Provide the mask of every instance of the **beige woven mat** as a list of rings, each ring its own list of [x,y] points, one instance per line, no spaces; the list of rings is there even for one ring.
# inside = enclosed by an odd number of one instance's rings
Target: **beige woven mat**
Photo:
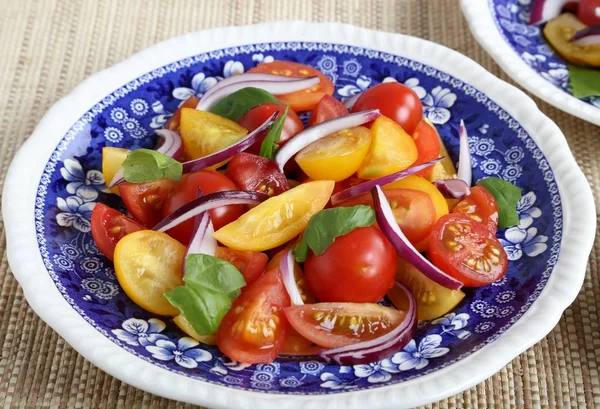
[[[112,1],[0,0],[0,175],[2,182],[12,157],[50,106],[90,74],[110,66],[146,47],[170,37],[210,27],[247,24],[284,19],[299,19],[321,21],[340,21],[379,30],[411,34],[443,44],[470,57],[504,80],[509,80],[473,39],[456,1],[427,0],[393,1],[308,0],[289,2],[282,0],[265,1],[219,0],[215,1],[117,0]],[[141,391],[122,383],[93,366],[79,355],[33,313],[9,270],[6,259],[4,228],[0,223],[0,346],[0,406],[12,408],[49,407],[80,408],[180,408],[186,406]],[[600,245],[597,241],[592,253],[583,289],[575,302],[565,313],[558,326],[546,338],[514,360],[493,377],[473,388],[429,407],[444,408],[600,408],[600,341],[598,307],[600,303],[600,275],[598,265]],[[594,189],[596,201],[600,194],[600,172],[597,157],[600,153],[600,128],[570,116],[536,99],[540,106],[562,129],[576,158]]]

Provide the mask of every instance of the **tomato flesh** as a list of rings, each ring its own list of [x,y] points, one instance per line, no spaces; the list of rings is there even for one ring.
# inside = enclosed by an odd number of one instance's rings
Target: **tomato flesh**
[[[452,210],[453,213],[461,214],[472,219],[477,222],[484,224],[492,234],[496,234],[498,223],[498,208],[494,196],[486,189],[482,186],[478,185],[471,189],[471,194],[457,203]]]
[[[134,218],[145,226],[151,228],[161,221],[162,217],[162,208],[167,197],[177,184],[174,180],[164,179],[154,181],[145,183],[121,183],[118,187],[125,206]]]
[[[173,115],[167,122],[165,125],[165,128],[173,131],[178,132],[180,128],[181,119],[181,115],[182,109],[187,108],[195,109],[199,102],[198,98],[194,96],[191,96],[179,107]]]
[[[240,271],[244,278],[247,286],[249,285],[258,279],[264,272],[267,265],[268,259],[266,254],[258,252],[233,250],[225,247],[217,247],[216,256],[232,264]]]
[[[435,225],[430,237],[428,255],[433,264],[446,273],[459,280],[467,287],[477,287],[489,284],[498,280],[505,275],[508,265],[508,260],[505,250],[495,236],[489,231],[487,226],[477,222],[470,218],[459,214],[453,213],[440,218]]]
[[[319,346],[308,340],[302,336],[296,331],[292,328],[290,328],[282,350],[280,354],[286,355],[299,356],[318,355],[323,348]]]
[[[581,22],[589,26],[594,25],[600,24],[600,0],[581,0],[577,8],[577,16]]]
[[[124,215],[120,212],[101,203],[97,203],[92,211],[91,222],[91,232],[97,247],[108,259],[113,260],[114,251],[117,244],[122,238],[128,234],[139,230],[143,230],[144,226],[132,219]]]
[[[314,108],[308,121],[308,125],[312,126],[328,120],[344,116],[349,114],[348,110],[341,101],[330,95],[325,95],[319,102],[315,108]]]
[[[440,153],[441,143],[436,131],[428,122],[421,120],[412,136],[418,151],[418,155],[417,159],[413,165],[414,166],[428,162],[438,158]],[[431,167],[416,174],[427,179],[429,179],[433,171],[433,167]]]
[[[309,341],[326,348],[335,348],[370,340],[381,336],[390,331],[402,321],[406,312],[370,303],[319,303],[288,307],[283,310],[292,328]]]
[[[289,183],[285,176],[277,167],[274,162],[266,158],[245,152],[235,154],[229,163],[225,173],[235,184],[241,190],[261,192],[271,196],[277,195],[289,189]]]

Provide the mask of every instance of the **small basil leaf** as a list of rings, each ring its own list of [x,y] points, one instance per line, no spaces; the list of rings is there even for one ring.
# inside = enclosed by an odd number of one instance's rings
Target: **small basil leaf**
[[[259,105],[270,103],[278,103],[279,101],[270,93],[261,89],[252,87],[247,87],[233,93],[226,97],[215,105],[210,111],[215,114],[225,117],[233,121],[238,122],[247,111]]]
[[[280,115],[270,128],[266,136],[261,145],[260,151],[260,155],[268,159],[273,160],[277,147],[276,143],[279,142],[283,128],[288,112],[289,106],[286,106],[284,113]]]
[[[154,150],[144,149],[139,149],[131,151],[123,163],[123,174],[126,181],[132,183],[140,183],[149,182],[160,179],[170,179],[178,181],[181,179],[183,168],[181,163],[172,158]]]
[[[480,180],[478,183],[491,193],[495,198],[498,209],[498,226],[501,228],[511,227],[519,224],[519,216],[516,210],[517,203],[521,198],[522,196],[520,188],[502,179],[494,177],[490,177]]]
[[[189,254],[186,259],[186,272],[184,279],[184,283],[203,287],[210,290],[224,294],[229,294],[241,288],[246,285],[244,278],[237,268],[230,263],[221,259],[211,256],[203,254]]]
[[[573,95],[577,98],[585,98],[593,96],[600,96],[600,70],[597,69],[569,64],[569,71]]]

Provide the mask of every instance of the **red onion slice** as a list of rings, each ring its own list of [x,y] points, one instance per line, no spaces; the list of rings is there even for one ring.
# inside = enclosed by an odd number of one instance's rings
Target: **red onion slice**
[[[380,186],[375,186],[371,191],[373,199],[377,223],[382,232],[386,237],[394,246],[400,256],[413,265],[421,272],[429,278],[439,284],[447,288],[454,290],[460,289],[463,285],[461,282],[448,275],[434,265],[416,250],[403,233],[395,220],[392,210]]]
[[[112,188],[120,184],[125,182],[123,170],[122,166],[115,174],[107,187]]]
[[[362,94],[362,93],[363,92],[359,93],[350,97],[343,102],[344,106],[349,110],[347,111],[351,111],[354,105],[359,98]]]
[[[214,229],[209,212],[205,211],[196,217],[199,219],[189,244],[188,245],[184,259],[183,268],[183,272],[185,275],[185,261],[190,254],[204,254],[212,256],[216,256],[217,243],[216,239],[213,237]]]
[[[372,188],[378,185],[381,186],[395,182],[408,176],[412,175],[432,166],[444,159],[444,156],[431,161],[397,172],[375,179],[364,182],[339,192],[331,196],[331,202],[334,206],[337,204],[360,195],[370,192]]]
[[[156,149],[157,151],[173,158],[177,160],[183,152],[183,145],[182,140],[179,134],[171,130],[165,129],[162,129],[154,131],[161,137],[162,141]]]
[[[443,180],[435,180],[434,184],[444,195],[449,196],[453,198],[460,199],[466,196],[470,195],[470,187],[461,179],[445,179]]]
[[[325,350],[319,353],[321,357],[329,362],[334,361],[341,365],[349,365],[360,364],[382,360],[389,357],[406,346],[413,337],[416,328],[417,320],[417,307],[415,297],[407,287],[397,281],[396,286],[404,293],[408,300],[408,310],[404,319],[396,328],[380,337],[371,340],[337,348]]]
[[[570,41],[575,44],[587,46],[595,46],[600,45],[600,24],[590,26],[586,27],[576,32]],[[600,7],[597,9],[600,14]]]
[[[306,77],[292,77],[281,75],[272,74],[266,73],[241,73],[243,74],[234,75],[230,77],[224,79],[218,82],[205,93],[202,95],[202,99],[205,99],[209,97],[217,91],[231,84],[242,82],[252,81],[287,82],[292,81],[298,79],[303,79]]]
[[[470,187],[472,183],[472,162],[467,132],[463,119],[460,122],[459,139],[460,137],[459,160],[458,169],[457,173],[457,177],[465,182]]]
[[[247,149],[258,141],[262,135],[275,121],[280,113],[275,112],[261,125],[253,131],[237,142],[221,150],[206,156],[183,163],[183,173],[189,173],[201,170],[218,164]]]
[[[569,3],[579,3],[579,0],[533,0],[530,17],[529,24],[539,24],[544,23],[558,16],[561,12],[565,5]]]
[[[247,87],[252,87],[261,89],[276,95],[281,95],[299,91],[319,85],[320,81],[319,76],[309,77],[294,78],[288,77],[288,81],[270,80],[272,81],[244,81],[231,83],[215,91],[207,97],[203,97],[195,109],[207,111],[214,107],[220,101],[231,94]]]
[[[293,255],[291,246],[288,246],[284,251],[281,256],[280,261],[280,269],[282,274],[283,282],[291,301],[291,305],[304,305],[303,301],[294,276],[294,266],[295,260]]]
[[[221,191],[199,197],[185,204],[166,217],[153,228],[154,231],[164,232],[180,224],[185,221],[198,215],[205,211],[224,206],[236,204],[257,204],[269,198],[269,196],[258,192],[236,191]]]
[[[326,136],[340,131],[346,129],[359,126],[366,123],[374,120],[381,115],[379,109],[374,109],[347,115],[326,121],[305,129],[289,140],[284,146],[280,148],[275,157],[275,161],[282,173],[286,163],[298,152],[314,142]]]

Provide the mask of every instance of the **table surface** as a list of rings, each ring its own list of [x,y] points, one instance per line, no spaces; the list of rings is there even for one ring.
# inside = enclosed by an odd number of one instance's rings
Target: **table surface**
[[[501,78],[512,83],[472,37],[456,0],[365,1],[351,0],[303,0],[299,1],[223,0],[212,1],[120,0],[2,0],[0,19],[0,49],[4,53],[0,63],[0,184],[16,151],[30,134],[49,107],[92,73],[110,66],[153,44],[173,36],[207,28],[290,19],[321,21],[339,21],[379,30],[414,35],[445,45],[470,57]],[[126,385],[96,368],[77,353],[35,315],[27,303],[7,264],[4,227],[0,221],[0,405],[18,408],[43,407],[88,408],[182,408],[191,406],[161,398]],[[600,302],[598,257],[600,244],[597,240],[592,251],[583,288],[554,330],[543,340],[529,349],[488,380],[460,394],[428,406],[435,408],[600,408],[600,338],[598,308]],[[594,156],[600,152],[600,128],[573,117],[535,98],[543,111],[555,121],[564,133],[579,165],[588,179],[598,203],[600,176],[599,163]]]

